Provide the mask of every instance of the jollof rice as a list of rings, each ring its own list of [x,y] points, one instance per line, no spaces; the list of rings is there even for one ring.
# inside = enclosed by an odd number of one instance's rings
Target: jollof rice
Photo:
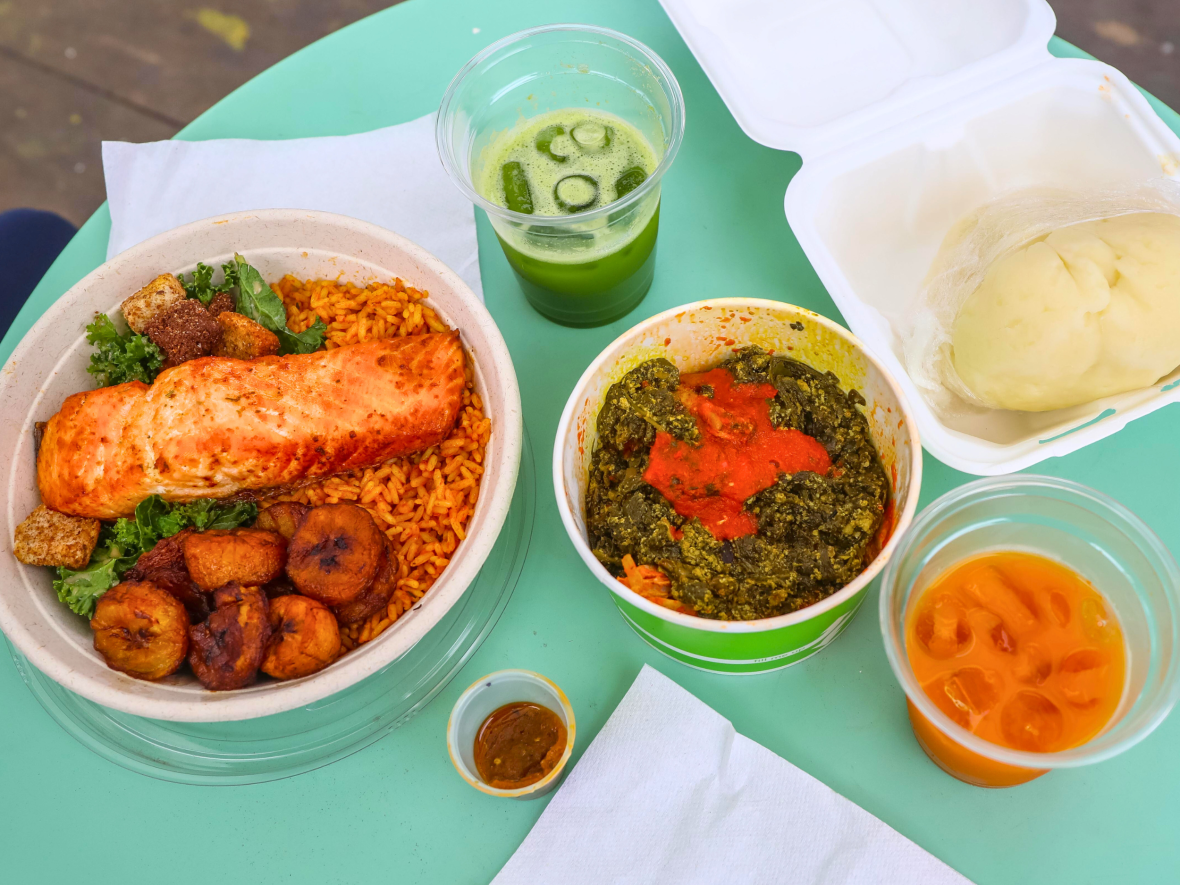
[[[262,503],[262,507],[280,500],[296,500],[313,506],[350,500],[367,509],[388,536],[399,562],[397,588],[386,610],[359,624],[341,628],[342,651],[348,651],[378,636],[421,599],[445,569],[464,535],[477,501],[491,423],[474,388],[472,366],[468,358],[466,386],[457,425],[445,441],[422,452],[390,460],[379,466],[335,476]],[[421,302],[428,295],[395,279],[392,284],[374,283],[362,288],[353,284],[323,280],[302,282],[288,274],[272,287],[284,302],[290,328],[298,332],[311,326],[317,316],[328,324],[327,349],[368,340],[445,331],[447,327],[432,309]]]

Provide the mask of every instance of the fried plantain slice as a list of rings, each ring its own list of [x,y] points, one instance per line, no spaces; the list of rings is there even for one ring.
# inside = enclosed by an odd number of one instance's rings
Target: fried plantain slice
[[[140,679],[157,680],[174,673],[184,661],[189,645],[189,617],[183,605],[164,589],[146,581],[123,581],[99,597],[90,627],[94,635],[94,647],[103,657],[109,667]]]
[[[332,608],[340,625],[349,625],[362,622],[386,607],[396,588],[398,561],[390,543],[386,539],[383,562],[371,584],[356,599]]]
[[[275,598],[270,605],[271,635],[260,668],[265,673],[277,679],[292,679],[318,672],[337,658],[341,644],[340,634],[336,618],[330,609],[314,599],[297,594]]]
[[[286,561],[286,540],[278,533],[252,528],[241,528],[230,530],[211,530],[189,535],[184,541],[184,556],[187,569],[194,582],[203,590],[211,591],[235,582],[244,586],[256,586],[266,584],[281,574]]]
[[[315,507],[308,513],[292,538],[288,548],[287,573],[299,592],[332,607],[354,601],[369,587],[382,564],[386,541],[385,537],[368,512],[355,504],[340,503]]]
[[[236,583],[217,590],[214,594],[216,609],[205,622],[191,628],[189,662],[195,675],[206,688],[216,691],[231,690],[246,687],[254,682],[270,635],[269,608],[266,594],[258,587],[242,587]]]
[[[135,566],[126,572],[123,581],[146,581],[152,583],[171,594],[184,605],[193,624],[206,620],[213,608],[210,598],[191,579],[185,563],[184,552],[184,540],[195,531],[189,527],[177,534],[161,540],[149,551],[141,555]]]
[[[268,598],[272,600],[278,597],[297,593],[297,591],[287,575],[284,573],[278,576],[273,580],[264,585],[262,588]]]
[[[297,502],[285,501],[271,505],[259,513],[254,525],[255,528],[276,532],[289,541],[306,515],[312,509],[307,505]]]

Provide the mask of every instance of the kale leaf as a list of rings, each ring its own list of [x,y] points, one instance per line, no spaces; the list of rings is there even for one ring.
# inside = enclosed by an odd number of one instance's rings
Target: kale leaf
[[[313,325],[305,331],[297,333],[288,328],[286,311],[281,299],[267,284],[259,271],[252,266],[239,254],[235,253],[233,260],[222,265],[224,281],[216,285],[212,281],[214,268],[199,262],[190,279],[180,276],[188,297],[196,298],[207,307],[218,293],[237,291],[236,311],[276,334],[280,342],[279,354],[310,353],[322,348],[327,329],[323,321],[317,317]]]
[[[226,505],[212,500],[200,500],[184,504],[170,504],[157,494],[144,499],[136,508],[134,519],[120,518],[114,525],[115,537],[121,545],[134,551],[135,556],[148,551],[161,539],[172,536],[189,527],[202,531],[209,529],[231,529],[253,522],[257,515],[257,504],[244,501]]]
[[[231,293],[238,285],[238,272],[236,263],[232,261],[222,265],[224,276],[223,282],[216,285],[212,283],[214,268],[199,262],[190,280],[185,280],[184,273],[179,276],[188,297],[194,298],[207,307],[218,293],[224,292]]]
[[[96,349],[91,358],[87,371],[95,377],[100,388],[137,380],[150,384],[154,380],[164,363],[164,356],[156,345],[147,337],[130,331],[122,335],[108,316],[96,312],[93,322],[86,327],[86,338]]]
[[[134,518],[121,518],[112,525],[104,525],[94,552],[85,569],[75,570],[60,567],[54,584],[59,600],[67,604],[75,613],[92,618],[98,598],[121,580],[122,576],[135,565],[141,555],[152,549],[161,539],[172,536],[189,527],[202,531],[210,529],[231,529],[252,523],[257,515],[257,506],[251,502],[224,504],[210,500],[201,500],[185,504],[170,504],[154,494],[136,506]]]
[[[80,570],[73,570],[63,567],[58,568],[58,578],[52,583],[60,601],[64,603],[74,612],[87,618],[93,617],[95,606],[99,597],[118,583],[124,573],[134,565],[141,551],[135,550],[133,555],[128,555],[128,549],[122,546],[113,527],[105,525],[100,534],[97,545],[87,566]]]
[[[258,271],[247,263],[241,255],[235,254],[239,294],[238,301],[238,311],[277,335],[280,342],[279,354],[310,353],[322,348],[327,327],[318,316],[313,325],[303,332],[295,333],[288,328],[285,308],[280,298],[269,286]]]

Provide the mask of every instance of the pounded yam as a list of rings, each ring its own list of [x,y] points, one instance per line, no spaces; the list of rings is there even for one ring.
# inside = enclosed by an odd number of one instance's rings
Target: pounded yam
[[[1180,217],[1159,213],[1134,213],[1064,227],[991,263],[982,283],[961,306],[952,328],[953,364],[962,382],[988,406],[1007,409],[1042,411],[1066,407],[1153,384],[1180,365]]]

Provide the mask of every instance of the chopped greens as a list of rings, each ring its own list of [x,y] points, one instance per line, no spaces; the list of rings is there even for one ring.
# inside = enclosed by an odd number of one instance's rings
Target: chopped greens
[[[277,335],[280,342],[279,354],[310,353],[322,348],[327,327],[318,316],[314,324],[305,331],[298,333],[292,332],[287,325],[286,310],[280,298],[269,286],[258,271],[247,263],[241,255],[235,254],[236,270],[239,291],[238,302],[238,311]]]
[[[212,279],[214,268],[199,262],[190,279],[185,281],[184,274],[179,275],[188,297],[196,299],[206,306],[210,304],[215,296],[219,293],[231,293],[238,286],[238,271],[236,262],[232,261],[222,265],[224,279],[222,283],[214,285]]]
[[[201,262],[188,278],[183,273],[179,277],[187,295],[208,307],[219,293],[237,294],[236,310],[277,335],[280,342],[280,354],[310,353],[323,348],[327,327],[318,317],[310,328],[296,334],[287,327],[286,311],[281,299],[266,283],[261,274],[236,252],[233,261],[221,265],[224,277],[221,283],[213,283],[214,268]],[[151,384],[165,363],[165,355],[149,337],[129,331],[124,335],[106,315],[96,314],[93,322],[86,327],[87,341],[95,347],[88,370],[96,379],[100,388],[136,380]]]
[[[87,371],[95,377],[101,388],[136,380],[151,384],[164,363],[164,356],[158,347],[147,337],[130,331],[126,334],[121,334],[110,318],[97,312],[93,322],[86,326],[86,339],[97,349],[92,355]]]
[[[114,525],[115,537],[120,544],[135,551],[136,556],[151,549],[160,540],[178,533],[185,528],[192,527],[200,531],[211,529],[232,529],[254,521],[257,515],[257,506],[251,502],[240,502],[232,504],[221,504],[212,500],[200,500],[185,504],[170,504],[157,494],[144,499],[136,508],[134,519],[120,518]]]
[[[830,456],[833,467],[825,476],[807,470],[779,474],[776,483],[745,500],[743,508],[757,518],[758,532],[720,541],[696,517],[686,518],[645,478],[656,433],[662,432],[695,445],[696,422],[677,395],[681,379],[676,367],[665,359],[649,359],[611,386],[597,420],[599,443],[592,456],[586,494],[586,522],[594,555],[617,577],[625,574],[624,556],[661,571],[668,581],[668,596],[706,618],[748,620],[790,613],[827,597],[860,575],[873,554],[873,544],[885,516],[889,485],[864,414],[857,409],[865,400],[854,390],[842,390],[838,377],[751,345],[721,363],[738,384],[774,385],[775,394],[767,404],[773,426],[796,429],[820,442]],[[703,385],[696,394],[711,397],[714,391]]]
[[[97,545],[87,566],[80,570],[73,570],[63,567],[58,567],[58,578],[52,583],[59,599],[74,612],[87,618],[93,617],[95,606],[100,596],[118,583],[124,573],[134,565],[140,551],[136,551],[134,555],[128,555],[116,540],[114,528],[104,525],[100,533]]]
[[[251,502],[225,504],[210,500],[201,500],[185,504],[170,504],[158,496],[150,496],[136,507],[134,518],[121,518],[112,525],[104,525],[91,560],[84,569],[74,571],[60,566],[54,585],[58,598],[78,614],[88,618],[93,617],[95,604],[101,595],[117,584],[125,573],[135,565],[141,555],[152,549],[158,541],[191,527],[199,531],[236,528],[253,522],[257,515],[257,506]]]

